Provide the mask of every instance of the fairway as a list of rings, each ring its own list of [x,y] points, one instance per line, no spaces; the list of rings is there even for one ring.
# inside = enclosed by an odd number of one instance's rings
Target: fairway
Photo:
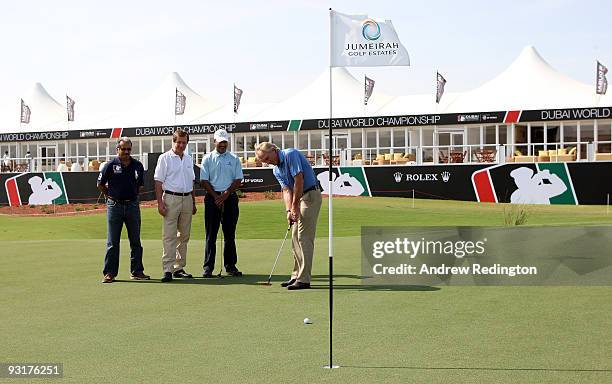
[[[0,217],[2,299],[2,342],[0,349],[3,362],[64,362],[64,383],[148,383],[167,382],[200,383],[275,383],[298,382],[359,383],[451,382],[458,383],[612,383],[612,287],[526,287],[368,286],[360,284],[360,226],[365,225],[462,225],[503,226],[505,205],[425,200],[415,200],[388,198],[343,198],[334,200],[335,306],[334,361],[343,368],[331,371],[323,369],[328,357],[327,224],[327,200],[323,202],[316,242],[313,290],[288,292],[277,285],[287,277],[293,262],[286,244],[270,287],[256,284],[266,280],[286,227],[280,200],[242,203],[238,228],[238,266],[245,274],[244,278],[200,279],[161,284],[161,219],[154,208],[143,210],[144,271],[152,277],[151,281],[135,282],[129,281],[129,245],[122,240],[120,273],[116,284],[100,284],[106,233],[105,214],[58,217]],[[602,206],[529,206],[527,225],[608,225],[612,227],[612,218]],[[186,271],[201,276],[204,243],[202,206],[192,229]],[[313,325],[302,324],[305,317],[312,319]]]

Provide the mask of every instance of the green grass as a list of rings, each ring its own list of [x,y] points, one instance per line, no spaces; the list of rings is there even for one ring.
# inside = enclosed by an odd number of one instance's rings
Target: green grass
[[[412,199],[392,198],[334,198],[334,233],[335,237],[358,236],[362,225],[411,225],[420,226],[453,225],[504,226],[504,210],[510,205],[416,199],[412,209]],[[106,237],[105,213],[91,215],[40,217],[20,217],[0,216],[0,239],[24,240],[33,239],[43,240],[50,239],[97,239]],[[240,218],[237,230],[237,239],[273,239],[283,234],[286,227],[284,216],[284,205],[280,200],[272,201],[264,201],[240,203]],[[608,215],[604,206],[529,206],[527,225],[612,225],[612,214]],[[142,222],[141,235],[142,239],[160,239],[162,220],[155,208],[142,209]],[[328,200],[324,199],[321,211],[317,233],[318,237],[328,237]],[[192,239],[204,239],[203,207],[199,207],[199,211],[192,224]]]
[[[105,215],[26,218],[0,217],[2,309],[0,356],[2,361],[64,362],[66,378],[56,382],[77,383],[117,382],[250,383],[324,382],[331,383],[493,383],[612,383],[612,287],[377,287],[360,285],[359,227],[364,224],[401,225],[503,225],[502,206],[417,200],[414,210],[407,199],[335,199],[335,361],[344,367],[330,372],[320,367],[327,363],[328,309],[326,238],[317,239],[313,272],[315,289],[291,293],[278,287],[292,266],[288,246],[283,253],[270,288],[256,284],[267,278],[284,230],[283,209],[279,200],[242,204],[238,245],[240,267],[247,275],[241,279],[177,281],[162,285],[159,281],[133,282],[127,280],[129,268],[128,244],[123,242],[119,282],[107,286],[100,283],[105,237]],[[532,207],[528,224],[612,224],[602,207]],[[143,211],[144,265],[155,280],[161,276],[160,219],[154,208]],[[194,240],[190,243],[187,270],[195,274],[201,272],[203,233],[201,218],[194,222]],[[326,212],[322,212],[318,235],[325,237]],[[308,316],[315,322],[307,327],[301,321]]]

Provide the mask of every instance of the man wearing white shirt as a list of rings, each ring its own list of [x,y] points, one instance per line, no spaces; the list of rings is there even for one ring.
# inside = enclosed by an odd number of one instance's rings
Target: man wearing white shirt
[[[170,282],[174,278],[192,278],[192,275],[185,272],[187,246],[190,236],[192,217],[197,211],[193,186],[195,175],[192,159],[185,151],[189,138],[187,132],[177,128],[173,135],[172,149],[162,154],[158,159],[154,175],[156,196],[158,204],[158,211],[163,217],[163,254],[162,259],[164,275],[161,282]]]

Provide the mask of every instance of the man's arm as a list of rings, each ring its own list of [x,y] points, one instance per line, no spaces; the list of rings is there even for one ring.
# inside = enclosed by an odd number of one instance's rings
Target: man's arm
[[[298,221],[300,214],[300,201],[302,196],[303,190],[304,180],[302,171],[294,176],[294,184],[291,202],[291,209],[290,207],[292,217],[294,222]]]
[[[287,218],[289,225],[293,224],[294,220],[291,212],[292,209],[293,193],[290,189],[286,187],[282,189],[283,194],[283,198],[285,205],[286,210]]]
[[[103,184],[98,184],[97,187],[103,194],[107,199],[108,196],[108,189],[107,185]]]
[[[162,188],[163,184],[161,181],[155,180],[155,193],[158,205],[158,211],[160,215],[165,216],[166,214],[166,208],[165,204],[163,200],[163,190]]]

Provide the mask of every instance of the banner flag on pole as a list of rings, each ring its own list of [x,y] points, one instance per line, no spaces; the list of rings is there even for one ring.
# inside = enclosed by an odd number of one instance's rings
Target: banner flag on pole
[[[241,99],[243,92],[243,90],[239,89],[234,83],[234,113],[238,113],[238,111],[240,104]]]
[[[75,121],[74,120],[74,109],[75,101],[72,99],[67,95],[66,94],[67,108],[67,118],[69,122]]]
[[[392,24],[391,20],[374,19],[364,15],[348,15],[331,10],[331,39],[330,66],[336,67],[410,66],[410,59],[407,51],[400,41]]]
[[[596,93],[601,95],[605,95],[607,91],[608,83],[606,75],[608,71],[607,67],[599,62],[598,60],[597,62],[596,87]]]
[[[20,122],[23,123],[28,124],[30,121],[31,111],[28,105],[27,106],[22,98],[21,100],[21,113]]]
[[[186,104],[186,96],[179,91],[178,92],[178,88],[176,88],[175,107],[175,115],[183,115],[185,110]]]
[[[436,103],[439,103],[443,95],[446,82],[446,80],[438,71],[437,73],[436,80],[437,84],[436,93]]]
[[[367,105],[368,101],[372,94],[375,82],[374,80],[369,78],[365,75],[365,86],[364,101],[364,105]]]

